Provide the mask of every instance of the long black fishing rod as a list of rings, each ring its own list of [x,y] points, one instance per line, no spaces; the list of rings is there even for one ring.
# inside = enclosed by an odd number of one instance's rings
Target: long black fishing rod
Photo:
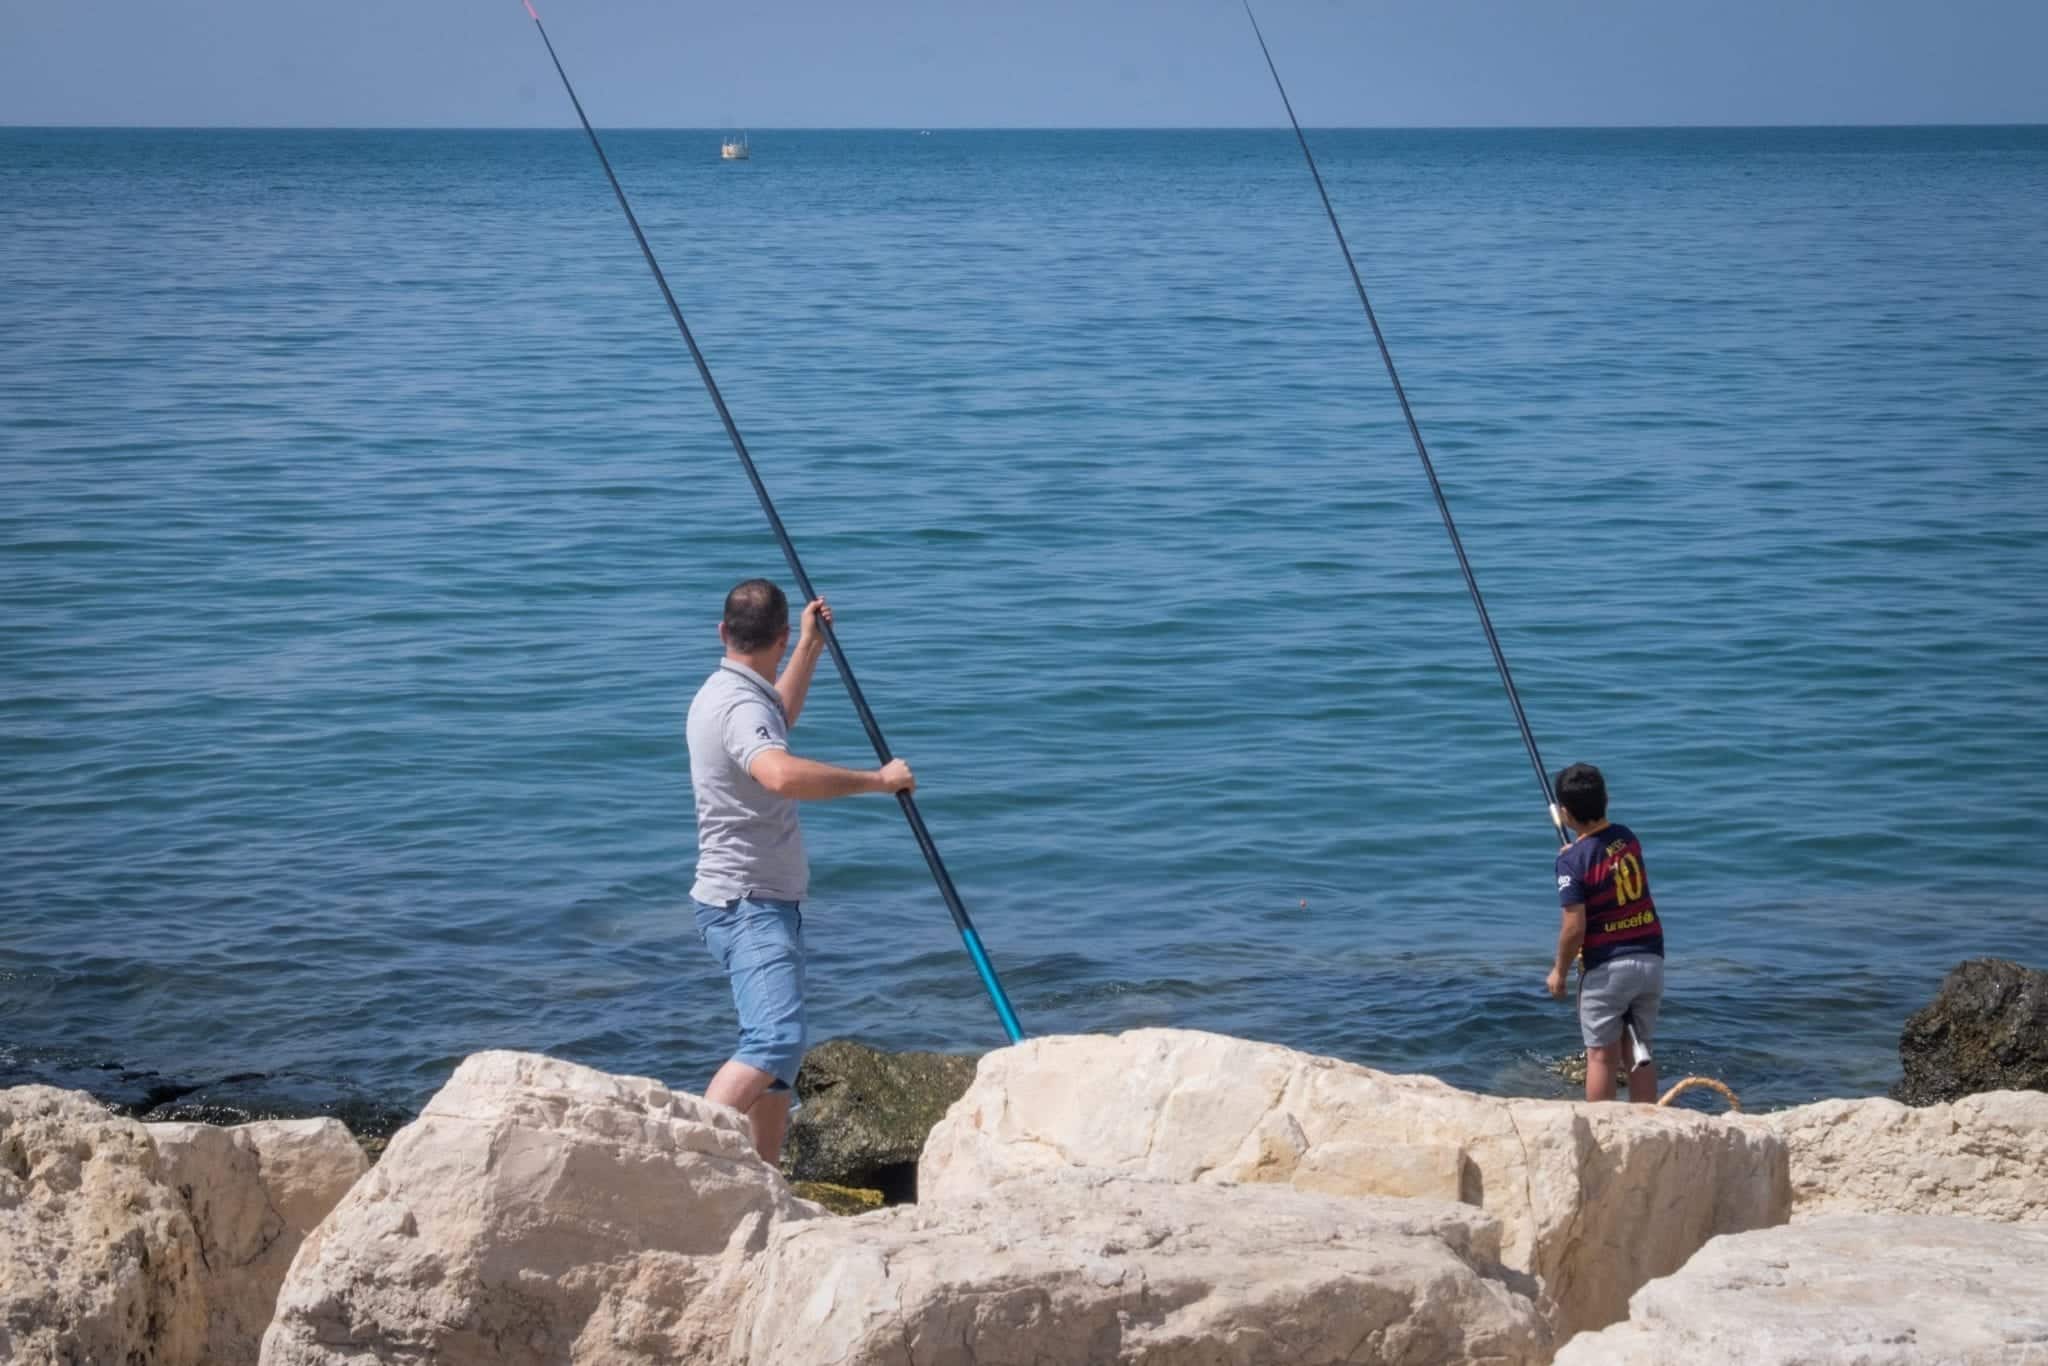
[[[530,0],[522,0],[532,18],[672,316],[800,590],[804,602],[818,597],[695,339],[655,257],[596,134]],[[912,795],[908,791],[895,794],[1010,1042],[1022,1040],[1023,1031]],[[878,758],[885,764],[894,757],[828,621],[818,623],[840,676]]]
[[[1357,266],[1341,228],[1321,175],[1256,19],[1247,0],[1245,10],[1301,148],[1357,292],[1428,481],[1498,671],[1560,842],[1570,843],[1562,821],[1557,818],[1554,791],[1508,665],[1434,467]]]

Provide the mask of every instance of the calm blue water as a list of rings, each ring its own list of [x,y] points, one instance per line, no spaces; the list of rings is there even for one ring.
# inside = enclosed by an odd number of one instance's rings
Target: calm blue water
[[[0,660],[0,1083],[108,1061],[189,1078],[282,1071],[415,1104],[471,1049],[533,1047],[698,1088],[730,1042],[726,990],[688,926],[693,837],[682,727],[729,583],[782,565],[586,143],[566,134],[0,131]],[[1540,992],[1555,927],[1549,830],[1503,695],[1306,171],[1283,133],[760,133],[751,164],[721,165],[713,133],[616,133],[609,149],[800,545],[1028,1029],[1042,1032],[1174,1023],[1258,1036],[1481,1088],[1549,1094],[1575,1028]],[[1879,1090],[1895,1076],[1897,1027],[1962,957],[2048,958],[2048,130],[1317,133],[1315,139],[1549,762],[1598,761],[1645,845],[1673,949],[1663,1065],[1722,1076],[1756,1105]],[[815,1034],[978,1050],[1001,1036],[894,805],[875,798],[811,809]],[[864,763],[859,726],[828,672],[797,735],[817,757]]]

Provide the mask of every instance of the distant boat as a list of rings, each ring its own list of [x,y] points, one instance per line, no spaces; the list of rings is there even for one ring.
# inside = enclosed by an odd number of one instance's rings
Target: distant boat
[[[750,149],[746,133],[726,136],[721,145],[721,158],[729,161],[750,159]]]

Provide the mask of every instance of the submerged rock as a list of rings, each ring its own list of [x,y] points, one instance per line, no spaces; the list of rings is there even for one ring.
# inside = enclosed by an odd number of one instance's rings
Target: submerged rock
[[[290,1074],[245,1074],[197,1084],[173,1097],[130,1113],[147,1122],[190,1122],[229,1127],[265,1120],[336,1119],[363,1144],[381,1144],[414,1117],[412,1111],[354,1090],[317,1079]]]
[[[1785,1222],[1791,1202],[1785,1141],[1757,1124],[1645,1106],[1503,1099],[1462,1092],[1429,1077],[1393,1075],[1268,1044],[1179,1030],[1137,1030],[1114,1037],[1073,1036],[1036,1039],[984,1057],[973,1086],[933,1132],[920,1165],[920,1198],[944,1203],[1073,1167],[1172,1182],[1272,1182],[1327,1194],[1419,1196],[1478,1204],[1501,1222],[1505,1264],[1540,1278],[1566,1332],[1612,1323],[1625,1315],[1628,1296],[1648,1280],[1675,1270],[1711,1237]]]
[[[0,1088],[31,1083],[87,1092],[119,1116],[150,1122],[192,1122],[229,1126],[264,1120],[330,1117],[340,1120],[358,1139],[366,1142],[383,1140],[414,1117],[411,1111],[368,1094],[348,1084],[308,1074],[243,1072],[208,1078],[176,1077],[149,1069],[133,1068],[114,1062],[40,1053],[12,1060],[0,1052]]]
[[[1476,1208],[1441,1202],[1318,1197],[1279,1187],[1180,1186],[1069,1173],[1018,1189],[885,1211],[858,1219],[785,1225],[771,1238],[738,1315],[735,1358],[765,1366],[967,1366],[989,1362],[1212,1366],[1217,1363],[1287,1363],[1291,1366],[1389,1362],[1529,1364],[1549,1361],[1552,1338],[1527,1281],[1498,1265],[1499,1225]]]
[[[2048,974],[2006,960],[1980,959],[1961,963],[1946,976],[1933,1002],[1908,1019],[1899,1044],[1904,1075],[1892,1091],[1893,1098],[1908,1104],[1923,1105],[1952,1101],[1977,1092],[2000,1090],[2048,1090]]]
[[[929,1131],[973,1081],[975,1057],[921,1052],[886,1053],[849,1040],[832,1040],[811,1051],[804,1060],[796,1087],[804,1103],[792,1122],[782,1164],[790,1179],[881,1190],[892,1203],[915,1199],[915,1167]]]
[[[1827,1101],[1761,1116],[1759,1120],[1783,1136],[1789,1148],[1794,1220],[1830,1214],[1863,1213],[1962,1215],[1997,1221],[2048,1220],[2048,1092],[1993,1092],[1970,1096],[1950,1104],[1912,1108],[1884,1098]]]
[[[1558,1366],[1666,1366],[1674,1362],[1856,1363],[1860,1366],[1920,1366],[1925,1363],[1995,1366],[2048,1358],[2048,1230],[1930,1216],[1829,1216],[1786,1227],[1715,1239],[1674,1275],[1652,1282],[1632,1297],[1629,1322],[1571,1340],[1557,1356]]]

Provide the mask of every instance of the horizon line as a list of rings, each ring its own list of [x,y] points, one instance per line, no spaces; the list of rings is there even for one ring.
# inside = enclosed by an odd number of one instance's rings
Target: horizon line
[[[2048,129],[2048,122],[1966,121],[1956,122],[1853,123],[1847,122],[1775,123],[1413,124],[1303,124],[1304,129],[1328,132],[1502,132],[1855,130]],[[1058,132],[1291,132],[1286,124],[1034,124],[914,125],[910,124],[690,125],[622,123],[601,125],[619,132],[905,132],[909,133]],[[321,132],[582,132],[578,126],[555,123],[515,124],[441,124],[33,123],[0,122],[1,131]]]

